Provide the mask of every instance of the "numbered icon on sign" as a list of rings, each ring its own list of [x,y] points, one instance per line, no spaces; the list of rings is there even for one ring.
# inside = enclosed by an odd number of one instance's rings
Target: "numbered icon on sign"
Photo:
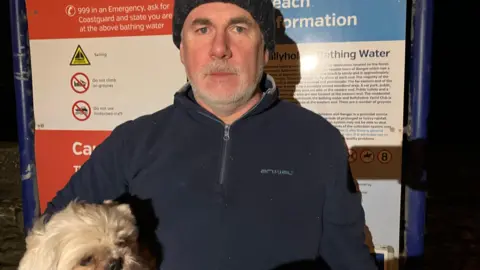
[[[386,164],[390,162],[392,158],[392,154],[387,150],[383,150],[379,152],[378,151],[377,157],[378,161],[383,164]]]

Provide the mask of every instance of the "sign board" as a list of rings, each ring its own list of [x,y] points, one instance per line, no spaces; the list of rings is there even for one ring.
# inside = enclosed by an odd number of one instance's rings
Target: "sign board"
[[[273,0],[274,5],[279,9],[276,19],[278,45],[266,71],[273,75],[281,91],[282,97],[324,116],[342,132],[350,149],[350,164],[363,196],[363,204],[366,214],[367,238],[373,253],[378,246],[387,247],[392,254],[391,258],[398,258],[400,245],[401,203],[401,171],[403,130],[406,23],[407,4],[405,0],[342,0],[338,1],[288,0]]]
[[[185,82],[185,72],[171,38],[173,0],[154,1],[148,0],[103,1],[87,0],[54,1],[48,5],[39,0],[27,0],[35,115],[35,148],[38,177],[38,187],[41,212],[45,209],[46,204],[84,162],[116,125],[144,114],[152,113],[173,103],[173,95]],[[404,80],[406,25],[406,0],[350,0],[324,1],[301,0],[272,0],[277,12],[276,21],[278,46],[266,69],[276,80],[282,97],[324,116],[342,132],[350,149],[350,164],[362,192],[367,224],[367,239],[373,246],[386,246],[397,258],[399,254],[401,188],[401,154],[403,128]]]

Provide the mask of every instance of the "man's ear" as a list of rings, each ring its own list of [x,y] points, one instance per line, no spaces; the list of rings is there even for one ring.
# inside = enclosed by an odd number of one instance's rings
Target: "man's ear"
[[[184,57],[184,50],[183,41],[181,41],[180,44],[179,48],[180,56],[180,61],[181,59],[182,64],[185,64]]]
[[[265,49],[264,58],[264,65],[268,65],[267,64],[269,60],[269,55],[270,57],[269,50],[267,49]]]

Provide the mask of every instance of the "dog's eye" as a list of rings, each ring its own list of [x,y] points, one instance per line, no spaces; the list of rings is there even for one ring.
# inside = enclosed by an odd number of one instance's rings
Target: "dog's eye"
[[[126,245],[126,241],[124,240],[120,240],[116,242],[116,245],[120,247],[125,247]]]
[[[93,256],[89,256],[82,258],[82,260],[80,262],[80,266],[86,266],[92,263],[93,259]]]

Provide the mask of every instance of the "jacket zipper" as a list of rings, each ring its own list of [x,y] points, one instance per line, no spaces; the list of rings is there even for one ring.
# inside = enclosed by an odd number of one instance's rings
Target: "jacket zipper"
[[[226,171],[226,166],[228,154],[229,147],[230,133],[230,125],[226,124],[224,127],[223,146],[223,150],[221,160],[222,160],[221,165],[219,182],[222,187],[225,179]]]
[[[230,135],[230,131],[231,127],[234,123],[229,124],[225,124],[220,120],[213,117],[203,112],[199,111],[198,112],[206,117],[215,121],[218,122],[224,126],[223,135],[223,146],[221,160],[221,165],[219,177],[219,183],[221,187],[223,187],[225,180],[225,179],[227,172],[227,164],[229,149]],[[237,120],[237,121],[241,119],[247,115],[257,107],[261,102],[265,96],[265,94],[263,94],[263,95],[259,102],[248,111],[241,117]]]
[[[226,172],[226,164],[229,145],[230,135],[230,129],[231,125],[225,124],[221,121],[203,112],[199,111],[200,114],[219,123],[224,126],[223,139],[223,145],[221,159],[221,164],[219,178],[219,183],[221,187],[223,185]]]

